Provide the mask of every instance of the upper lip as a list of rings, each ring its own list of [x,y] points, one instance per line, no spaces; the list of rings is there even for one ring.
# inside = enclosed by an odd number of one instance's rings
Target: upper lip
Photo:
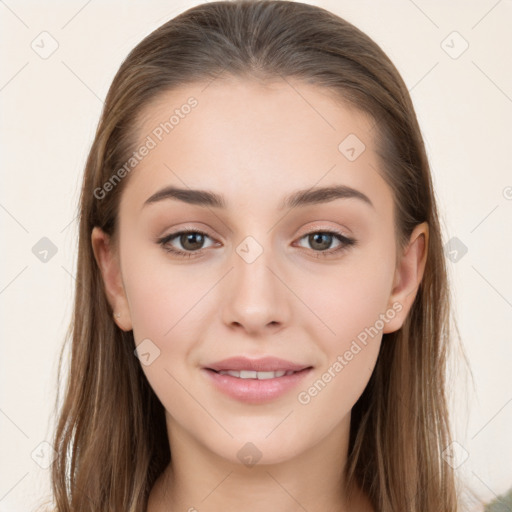
[[[275,357],[265,357],[256,359],[252,359],[242,356],[238,356],[225,359],[205,366],[205,368],[217,371],[227,371],[231,370],[238,371],[244,370],[255,371],[300,371],[311,366],[306,364],[295,363]]]

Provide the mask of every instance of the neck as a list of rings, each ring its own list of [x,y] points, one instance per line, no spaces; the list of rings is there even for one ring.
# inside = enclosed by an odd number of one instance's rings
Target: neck
[[[215,512],[219,510],[243,510],[247,512],[267,512],[272,509],[284,512],[364,512],[372,510],[367,499],[358,488],[350,499],[343,493],[344,471],[347,456],[350,420],[350,414],[347,419],[339,424],[318,444],[290,459],[270,464],[247,465],[221,457],[193,439],[190,435],[168,417],[167,421],[172,460],[157,481],[150,494],[147,512],[180,511],[197,512]]]

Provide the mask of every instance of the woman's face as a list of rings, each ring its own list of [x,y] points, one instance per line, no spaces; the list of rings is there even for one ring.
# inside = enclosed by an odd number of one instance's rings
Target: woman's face
[[[365,388],[376,363],[383,332],[398,330],[409,308],[422,271],[415,273],[416,253],[412,252],[404,267],[396,266],[392,192],[377,170],[381,167],[376,155],[371,120],[344,107],[323,89],[289,80],[265,85],[252,81],[218,79],[209,84],[197,84],[168,92],[146,109],[138,128],[137,161],[132,161],[119,209],[118,281],[104,273],[114,311],[119,312],[118,326],[133,332],[142,366],[149,382],[165,408],[171,437],[190,440],[235,463],[247,455],[259,458],[259,463],[275,463],[298,455],[324,440],[336,429],[348,430],[351,409]],[[207,369],[217,362],[238,355],[254,360],[270,355],[310,369],[294,376],[252,381],[233,376],[223,377]],[[148,201],[154,194],[170,186],[184,191]],[[200,190],[221,198],[220,205],[195,191]],[[97,229],[92,234],[97,248],[102,235]],[[325,187],[339,187],[337,191],[313,193]],[[173,237],[184,230],[197,233]],[[285,379],[293,383],[280,389]],[[186,252],[180,256],[167,249]]]

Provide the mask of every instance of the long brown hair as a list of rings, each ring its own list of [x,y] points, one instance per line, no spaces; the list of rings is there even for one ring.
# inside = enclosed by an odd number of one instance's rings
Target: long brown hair
[[[429,224],[428,255],[424,276],[410,312],[402,328],[383,337],[380,353],[369,383],[352,410],[346,485],[349,493],[357,482],[378,511],[452,512],[458,510],[454,472],[441,456],[451,439],[445,384],[445,370],[450,338],[450,297],[440,226],[427,156],[410,95],[397,69],[374,41],[347,21],[319,7],[301,3],[275,0],[251,1],[238,0],[207,3],[194,7],[159,27],[134,48],[121,65],[108,92],[86,165],[79,207],[79,237],[74,310],[66,339],[71,342],[69,373],[54,438],[54,447],[58,454],[52,466],[52,489],[57,512],[111,511],[144,512],[152,485],[171,460],[163,407],[149,385],[133,352],[133,333],[120,330],[114,322],[91,244],[91,230],[97,225],[115,239],[120,198],[129,176],[99,200],[94,193],[120,169],[134,151],[138,115],[156,96],[179,86],[227,75],[274,79],[293,78],[331,90],[342,100],[373,119],[383,177],[394,192],[396,242],[403,248],[415,226],[425,221]]]

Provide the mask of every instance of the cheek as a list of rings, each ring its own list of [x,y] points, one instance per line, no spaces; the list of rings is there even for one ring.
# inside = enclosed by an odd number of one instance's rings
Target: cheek
[[[381,345],[384,322],[391,321],[394,311],[389,312],[387,308],[394,273],[395,255],[392,248],[383,251],[382,245],[380,251],[366,251],[358,253],[357,257],[345,262],[323,278],[315,280],[315,286],[309,288],[308,305],[312,311],[316,311],[321,321],[316,318],[305,321],[303,326],[309,333],[323,353],[322,363],[311,380],[303,386],[297,396],[298,401],[307,413],[313,416],[324,413],[329,404],[335,404],[334,412],[323,419],[332,427],[352,408],[366,386],[374,369]]]
[[[151,387],[168,410],[174,410],[176,400],[181,403],[186,397],[179,383],[189,381],[190,377],[184,364],[193,349],[198,338],[190,333],[191,325],[196,325],[204,313],[200,299],[207,291],[206,285],[191,286],[191,278],[182,266],[172,266],[165,263],[165,257],[144,256],[140,250],[140,254],[125,252],[131,256],[125,260],[123,267],[126,294],[128,298],[134,338],[136,346],[145,347],[140,353],[150,353],[148,365],[139,354],[142,369]]]
[[[327,272],[314,278],[304,276],[301,295],[308,298],[305,302],[310,310],[316,313],[316,322],[308,322],[310,328],[318,334],[322,331],[321,341],[323,340],[325,351],[330,354],[346,348],[354,338],[376,324],[378,329],[382,330],[380,315],[386,312],[393,278],[394,266],[394,252],[366,251],[355,254]]]
[[[308,296],[308,303],[313,311],[317,311],[322,321],[308,321],[303,324],[323,354],[322,362],[313,376],[297,393],[297,400],[305,415],[310,418],[322,418],[324,428],[328,429],[333,428],[352,408],[362,394],[373,372],[380,349],[384,322],[392,319],[387,307],[394,266],[394,256],[391,252],[388,258],[380,252],[380,259],[361,257],[357,264],[347,266],[345,270],[332,274],[329,282],[317,281],[315,287]]]
[[[204,272],[199,272],[191,265],[180,265],[167,259],[167,255],[161,248],[145,250],[135,248],[136,244],[126,240],[125,255],[122,263],[123,279],[130,310],[135,346],[144,343],[159,356],[149,365],[143,365],[142,368],[155,392],[160,396],[160,392],[171,394],[171,388],[178,393],[182,391],[170,376],[169,372],[180,381],[189,378],[185,362],[190,360],[191,355],[201,341],[201,336],[211,322],[211,314],[216,311],[214,302],[215,296],[210,290],[215,279],[205,279]]]
[[[185,266],[172,264],[166,260],[165,254],[162,249],[136,250],[127,243],[125,250],[126,257],[123,263],[123,278],[128,299],[133,327],[134,337],[137,342],[144,338],[153,338],[164,344],[171,339],[174,332],[187,322],[188,316],[200,298],[201,286],[194,283],[194,278],[197,282],[197,276],[190,276]],[[156,252],[161,250],[163,254]]]

